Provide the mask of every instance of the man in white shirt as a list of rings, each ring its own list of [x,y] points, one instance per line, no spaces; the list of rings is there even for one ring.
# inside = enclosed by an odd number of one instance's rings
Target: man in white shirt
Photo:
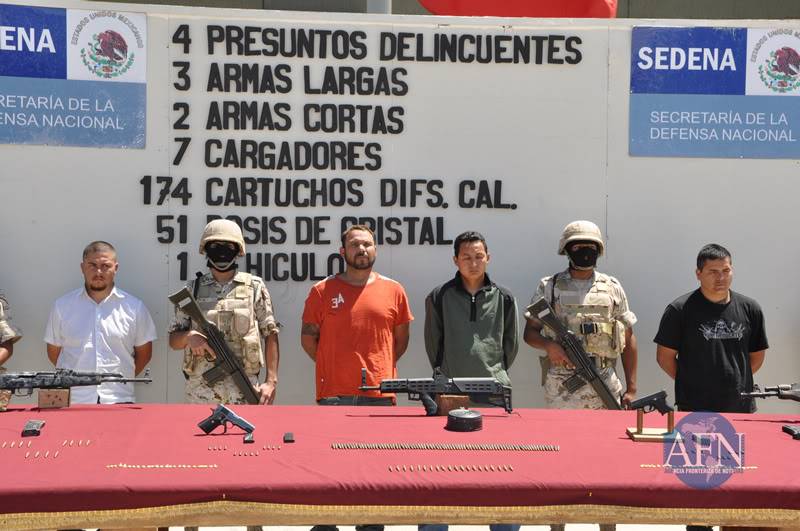
[[[85,280],[85,286],[61,296],[54,304],[49,317],[44,339],[47,344],[47,356],[57,368],[106,373],[119,373],[128,378],[140,373],[152,357],[152,341],[156,339],[156,330],[152,318],[142,301],[115,287],[114,280],[119,267],[115,248],[105,241],[95,241],[86,246],[80,266]],[[73,403],[130,403],[136,401],[132,383],[105,383],[99,386],[74,387],[71,397]]]

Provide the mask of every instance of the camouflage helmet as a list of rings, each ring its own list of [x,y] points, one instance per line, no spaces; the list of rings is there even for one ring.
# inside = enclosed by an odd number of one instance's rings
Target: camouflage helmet
[[[200,254],[205,254],[205,247],[208,242],[215,241],[222,241],[236,243],[239,247],[239,251],[238,256],[244,256],[245,252],[245,244],[241,230],[235,222],[225,219],[216,219],[208,223],[203,231],[199,246],[199,250]]]
[[[578,241],[584,241],[597,243],[599,248],[599,254],[602,255],[604,251],[604,244],[601,232],[598,226],[594,222],[583,220],[578,220],[570,223],[564,228],[559,242],[558,255],[566,255],[566,248],[570,243]]]

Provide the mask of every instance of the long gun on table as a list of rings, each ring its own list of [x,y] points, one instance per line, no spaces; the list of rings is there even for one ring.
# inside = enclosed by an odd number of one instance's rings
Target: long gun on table
[[[61,407],[69,405],[69,392],[62,394],[64,390],[68,390],[74,387],[99,385],[103,383],[151,383],[153,379],[149,378],[149,369],[146,370],[144,377],[136,378],[128,378],[119,373],[104,373],[72,370],[59,368],[53,371],[46,371],[11,373],[0,373],[0,390],[11,391],[11,394],[19,396],[31,396],[34,389],[52,390],[45,399],[40,391],[39,397],[39,407]],[[0,411],[5,411],[9,400],[9,395],[0,398]]]
[[[622,409],[619,399],[615,397],[602,378],[596,366],[591,360],[583,347],[582,342],[556,317],[551,305],[543,297],[526,308],[529,316],[539,320],[555,334],[570,361],[576,368],[574,374],[564,381],[562,385],[572,394],[587,383],[591,385],[608,409],[618,410]]]
[[[511,387],[503,385],[494,378],[484,377],[474,377],[449,378],[438,369],[434,370],[433,378],[383,379],[378,386],[367,386],[366,381],[366,368],[362,368],[361,379],[362,384],[358,389],[363,391],[376,390],[382,393],[407,393],[409,400],[421,400],[428,416],[437,414],[438,406],[431,396],[441,394],[468,396],[473,403],[494,406],[503,407],[506,412],[512,412],[512,400]]]
[[[214,367],[203,373],[202,377],[208,385],[212,386],[227,376],[231,377],[234,383],[243,394],[248,404],[258,404],[260,399],[259,393],[250,381],[245,372],[241,362],[228,346],[222,333],[214,324],[207,320],[189,289],[185,287],[179,291],[169,296],[169,300],[174,304],[185,314],[190,317],[206,337],[209,345],[216,355]]]
[[[72,387],[99,385],[103,383],[126,383],[130,382],[151,383],[152,379],[145,372],[145,377],[137,378],[127,378],[119,373],[86,372],[60,368],[52,371],[9,373],[0,374],[0,390],[9,390],[19,396],[31,396],[33,389],[68,389]]]
[[[741,393],[741,397],[746,398],[760,398],[777,397],[780,399],[791,400],[800,402],[800,383],[796,383],[792,384],[782,384],[775,386],[765,387],[763,391],[755,384],[753,392],[745,392]]]

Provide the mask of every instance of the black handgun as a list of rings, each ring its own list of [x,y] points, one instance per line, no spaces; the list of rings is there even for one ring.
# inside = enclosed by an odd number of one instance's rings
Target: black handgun
[[[237,426],[249,434],[253,432],[255,428],[253,425],[220,403],[216,408],[212,410],[212,414],[197,424],[204,433],[208,434],[219,426],[223,425],[223,433],[227,432],[228,425],[232,424]]]
[[[649,413],[657,409],[662,415],[675,410],[666,403],[667,392],[663,390],[662,391],[646,396],[631,402],[629,409],[633,410],[642,409],[645,413]]]

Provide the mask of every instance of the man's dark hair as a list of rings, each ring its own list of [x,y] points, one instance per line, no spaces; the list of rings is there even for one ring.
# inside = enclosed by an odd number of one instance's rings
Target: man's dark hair
[[[102,252],[109,252],[113,253],[116,259],[116,251],[113,245],[105,241],[93,241],[86,246],[83,251],[82,258],[84,260],[91,254]]]
[[[488,247],[485,239],[483,235],[478,232],[474,231],[465,231],[457,236],[454,241],[454,255],[457,257],[459,253],[462,243],[480,242],[483,244],[485,252],[489,253],[488,252]]]
[[[708,244],[703,247],[698,254],[696,262],[698,270],[702,270],[706,261],[713,260],[721,260],[728,258],[732,263],[732,258],[730,252],[724,247],[718,244],[712,244]]]
[[[371,236],[373,240],[373,243],[377,243],[375,240],[375,236],[372,229],[366,225],[360,224],[350,225],[342,234],[341,239],[341,244],[342,248],[346,247],[346,242],[348,235],[352,232],[357,230],[364,231],[368,232]]]

